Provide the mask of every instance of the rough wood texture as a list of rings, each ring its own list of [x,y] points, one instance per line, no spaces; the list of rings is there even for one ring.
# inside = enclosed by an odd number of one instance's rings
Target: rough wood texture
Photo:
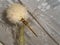
[[[60,8],[60,6],[58,5],[59,2],[54,0],[53,1],[51,0],[48,1],[46,0],[46,2],[48,2],[49,5],[51,5],[51,8],[50,9],[49,8],[46,8],[47,6],[46,7],[42,6],[43,4],[42,3],[44,3],[44,0],[41,0],[39,1],[39,0],[21,0],[26,7],[28,8],[29,11],[32,12],[35,17],[39,21],[39,23],[41,23],[46,30],[59,44],[60,45],[60,20],[59,19],[60,19],[60,15],[59,14],[60,14],[60,9],[59,8]],[[26,40],[26,45],[58,45],[47,35],[45,31],[43,31],[43,29],[37,24],[37,22],[30,16],[30,18],[27,20],[30,22],[29,24],[32,27],[37,34],[38,35],[38,38],[34,36],[34,34],[31,31],[29,31],[29,29],[27,27],[25,27],[25,40]],[[3,10],[5,10],[6,7],[7,7],[7,5],[11,5],[9,3],[12,3],[12,0],[8,1],[7,0],[0,0],[0,41],[4,42],[5,43],[5,45],[14,45],[14,40],[12,36],[13,36],[11,32],[11,26],[5,24],[3,20],[1,20],[2,17],[2,12],[3,12]],[[13,2],[19,2],[17,0],[13,0]],[[14,30],[17,28],[12,27]],[[39,7],[40,5],[41,7]],[[43,9],[45,9],[44,11]],[[52,3],[52,2],[54,2]],[[55,3],[53,4],[53,3]],[[2,6],[2,5],[4,5]],[[56,7],[54,8],[54,7]],[[52,1],[52,2],[51,1]],[[57,2],[58,2],[58,3]],[[8,3],[8,4],[7,3]],[[55,4],[56,3],[56,4]],[[55,6],[54,5],[55,5]],[[57,6],[56,5],[57,5]],[[42,7],[43,7],[43,8]],[[41,8],[42,8],[42,9]],[[36,10],[35,10],[36,9]],[[35,10],[35,11],[34,11]],[[33,12],[34,12],[34,13]]]

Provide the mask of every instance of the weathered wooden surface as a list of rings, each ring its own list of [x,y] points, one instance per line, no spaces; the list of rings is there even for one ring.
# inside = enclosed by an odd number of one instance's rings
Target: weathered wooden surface
[[[41,9],[43,6],[42,7],[38,7],[41,6],[41,4],[44,5],[42,4],[44,2],[44,0],[43,1],[41,0],[39,1],[39,0],[21,0],[23,2],[23,4],[25,4],[26,7],[28,7],[28,10],[33,13],[33,14],[35,17],[39,21],[39,23],[41,23],[48,33],[50,34],[59,44],[60,45],[60,20],[59,19],[60,19],[60,15],[59,15],[60,13],[59,12],[60,12],[60,10],[59,10],[59,5],[58,6],[55,6],[55,9],[53,9],[54,7],[53,7],[52,2],[58,2],[59,1],[53,0],[53,1],[50,0],[50,1],[47,1],[49,4],[51,3],[51,9],[48,8],[46,10],[43,10],[45,8]],[[43,31],[43,29],[37,23],[30,15],[29,22],[31,22],[29,23],[30,25],[34,30],[37,33],[38,36],[38,38],[33,35],[33,33],[31,31],[29,31],[29,29],[27,27],[25,27],[25,40],[26,40],[26,45],[58,45],[46,33],[45,31]],[[7,1],[7,0],[0,0],[0,41],[1,41],[5,43],[5,45],[14,45],[14,42],[15,40],[13,39],[12,35],[13,36],[11,32],[11,26],[10,26],[4,23],[4,21],[3,20],[1,20],[2,17],[1,16],[2,16],[2,13],[4,9],[9,5],[9,3],[12,3],[12,1],[10,0],[10,1]],[[19,2],[17,0],[15,1],[13,0],[13,2]],[[45,9],[47,6],[46,6]],[[15,29],[15,28],[13,27]],[[7,3],[8,3],[8,4]],[[3,5],[3,6],[2,5]],[[35,9],[36,9],[36,10]],[[35,10],[35,11],[34,10]]]

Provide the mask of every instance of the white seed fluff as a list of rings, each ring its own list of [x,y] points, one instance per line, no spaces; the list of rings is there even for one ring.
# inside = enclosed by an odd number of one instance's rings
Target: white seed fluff
[[[4,45],[1,43],[0,41],[0,45]]]
[[[22,5],[18,3],[16,3],[12,4],[9,8],[8,6],[7,12],[7,16],[6,16],[10,22],[15,23],[19,23],[22,18],[27,19],[28,17],[28,13],[25,7]]]

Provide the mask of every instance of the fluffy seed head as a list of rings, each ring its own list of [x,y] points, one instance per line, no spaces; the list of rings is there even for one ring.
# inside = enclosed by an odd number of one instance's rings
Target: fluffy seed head
[[[27,19],[28,18],[28,14],[26,8],[20,4],[19,3],[16,3],[12,4],[9,8],[8,6],[7,12],[7,16],[6,16],[10,22],[15,23],[19,23],[22,18]]]

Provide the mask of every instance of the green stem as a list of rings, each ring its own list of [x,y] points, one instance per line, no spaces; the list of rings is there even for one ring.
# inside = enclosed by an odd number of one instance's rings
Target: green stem
[[[19,45],[25,45],[24,33],[24,27],[23,25],[20,29],[19,37],[18,41],[19,39]]]

